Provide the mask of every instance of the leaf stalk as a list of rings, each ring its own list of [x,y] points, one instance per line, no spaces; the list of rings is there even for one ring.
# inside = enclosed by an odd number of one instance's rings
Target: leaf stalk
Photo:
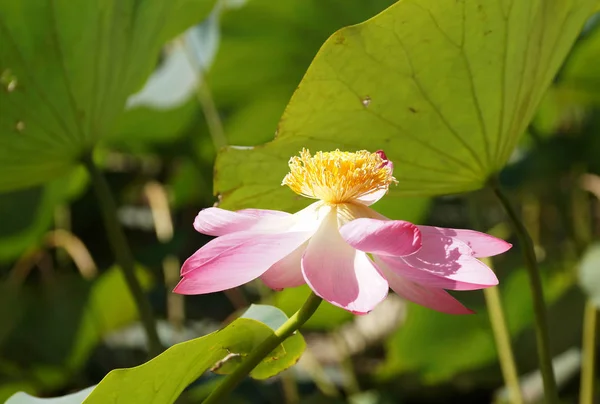
[[[534,312],[535,322],[535,329],[539,366],[543,381],[545,398],[545,402],[549,404],[558,404],[559,402],[557,387],[552,365],[546,308],[544,300],[542,283],[532,240],[527,230],[515,210],[507,196],[501,187],[498,180],[494,179],[490,184],[496,196],[506,212],[520,242],[526,267],[528,274]]]
[[[157,332],[155,320],[151,306],[135,273],[135,262],[123,229],[118,219],[116,203],[107,181],[103,174],[93,160],[92,155],[88,154],[83,159],[83,163],[90,175],[92,185],[96,194],[103,219],[108,240],[118,265],[121,269],[128,287],[136,306],[147,337],[150,358],[160,354],[164,349],[161,343]]]
[[[223,403],[224,398],[228,396],[231,392],[266,356],[303,325],[315,312],[323,300],[312,292],[311,293],[301,308],[293,315],[280,327],[272,334],[268,337],[254,350],[247,355],[236,369],[230,374],[226,376],[223,380],[210,394],[203,402],[203,404],[212,404]]]

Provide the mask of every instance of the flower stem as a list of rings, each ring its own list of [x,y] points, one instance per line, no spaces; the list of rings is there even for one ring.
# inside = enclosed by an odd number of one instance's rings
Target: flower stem
[[[557,388],[552,365],[552,360],[550,349],[549,337],[544,299],[541,278],[537,263],[532,241],[526,229],[500,185],[498,181],[494,180],[490,184],[495,194],[505,210],[514,228],[520,242],[525,262],[529,277],[530,289],[532,296],[535,319],[535,326],[539,366],[543,381],[545,398],[547,404],[556,404],[559,402]]]
[[[580,397],[580,404],[592,404],[594,401],[594,372],[595,350],[595,342],[597,323],[597,310],[594,304],[588,299],[585,306],[584,313],[584,329],[582,345],[582,365],[581,374]]]
[[[222,403],[224,398],[263,360],[266,356],[297,330],[312,316],[319,306],[322,301],[322,299],[311,292],[308,298],[301,308],[271,335],[267,338],[254,350],[248,354],[238,367],[221,382],[202,403],[209,404]]]
[[[487,308],[497,349],[502,373],[509,395],[509,402],[513,404],[523,404],[523,399],[520,387],[518,374],[511,345],[510,336],[507,327],[506,320],[500,298],[499,289],[495,287],[483,289]]]
[[[127,285],[136,305],[139,315],[147,336],[150,357],[153,357],[161,353],[163,348],[157,333],[155,321],[150,303],[146,298],[143,290],[135,274],[135,262],[127,241],[123,230],[118,220],[116,204],[105,177],[94,162],[91,154],[84,157],[83,162],[90,175],[92,184],[96,194],[102,215],[108,239],[114,254],[117,263],[121,269],[126,281]]]

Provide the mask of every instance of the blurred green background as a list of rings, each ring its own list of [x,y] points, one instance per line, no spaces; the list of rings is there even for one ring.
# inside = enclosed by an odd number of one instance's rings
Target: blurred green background
[[[195,213],[217,201],[212,191],[213,167],[217,150],[225,145],[254,146],[272,140],[283,110],[322,43],[339,28],[367,20],[394,2],[385,0],[294,0],[278,2],[267,0],[232,0],[219,3],[209,14],[180,6],[164,24],[167,34],[157,36],[160,50],[158,65],[148,58],[148,71],[131,72],[130,87],[137,92],[127,98],[127,109],[115,119],[116,130],[101,140],[96,154],[117,198],[120,221],[124,225],[138,265],[138,273],[160,321],[160,336],[169,344],[208,334],[253,302],[272,303],[292,315],[308,292],[303,288],[275,293],[257,282],[220,294],[184,297],[171,295],[181,262],[210,239],[192,230]],[[42,396],[56,396],[94,385],[113,368],[134,366],[145,360],[143,332],[137,321],[137,313],[108,245],[100,213],[85,170],[79,168],[50,182],[0,194],[0,403],[18,390]],[[304,328],[309,352],[299,365],[268,382],[245,381],[230,400],[237,403],[325,402],[376,403],[473,403],[502,402],[502,377],[481,291],[457,293],[458,298],[479,314],[456,318],[406,303],[394,295],[366,318],[357,318],[326,303]],[[600,234],[600,20],[597,14],[588,21],[501,177],[532,235],[548,300],[552,351],[556,358],[563,401],[575,403],[578,395],[584,294],[578,283],[581,258],[587,255],[585,291],[600,299],[600,256],[589,253]],[[433,198],[400,198],[373,206],[389,216],[424,224],[487,231],[516,243],[502,210],[488,189],[471,193]],[[520,375],[536,371],[533,316],[526,275],[518,246],[494,260]],[[194,383],[183,396],[187,403],[199,402],[214,385],[215,377],[207,374]],[[533,403],[541,394],[535,375],[524,388]],[[0,82],[7,90],[14,81],[10,70],[0,64]],[[0,176],[12,176],[14,171],[0,167]],[[186,32],[173,38],[173,34],[190,25]]]

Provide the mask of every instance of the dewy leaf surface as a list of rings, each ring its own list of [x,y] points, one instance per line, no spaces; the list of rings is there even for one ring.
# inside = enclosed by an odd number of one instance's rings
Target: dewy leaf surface
[[[585,21],[597,4],[597,0],[401,0],[373,18],[361,24],[344,28],[332,35],[321,48],[288,105],[278,127],[278,134],[273,142],[249,149],[229,148],[220,155],[216,166],[215,190],[223,196],[223,208],[237,208],[251,206],[290,208],[298,206],[298,197],[279,185],[287,170],[287,160],[305,146],[313,151],[339,148],[352,151],[359,149],[383,149],[395,165],[395,175],[400,184],[390,190],[391,196],[430,195],[463,192],[481,187],[490,175],[502,168],[529,122],[542,95],[556,73]]]
[[[63,173],[76,163],[78,157],[93,146],[99,138],[113,130],[115,118],[121,113],[127,96],[136,90],[154,67],[161,47],[169,38],[202,19],[211,8],[216,0],[22,0],[0,0],[0,165],[2,172],[0,179],[0,192],[42,183]]]

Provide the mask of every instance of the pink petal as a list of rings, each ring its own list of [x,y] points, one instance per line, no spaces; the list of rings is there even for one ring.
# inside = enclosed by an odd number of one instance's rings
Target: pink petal
[[[370,253],[382,255],[403,256],[413,254],[421,248],[421,235],[419,229],[411,223],[398,220],[390,220],[386,221],[367,218],[358,218],[348,223],[341,227],[340,232],[343,239],[351,246],[359,250]]]
[[[265,272],[274,264],[292,252],[309,239],[313,232],[287,232],[272,234],[265,234],[250,232],[237,232],[216,238],[205,245],[184,262],[181,273],[183,278],[177,286],[175,292],[183,294],[199,294],[216,292],[236,287],[257,278]]]
[[[474,312],[467,308],[445,291],[443,289],[427,287],[413,282],[403,277],[392,271],[383,263],[378,260],[379,267],[388,281],[389,285],[397,294],[406,299],[415,303],[443,313],[452,314],[473,314]]]
[[[422,233],[427,234],[434,234],[456,238],[468,245],[472,249],[474,257],[487,257],[497,255],[505,252],[511,248],[512,244],[490,235],[472,230],[459,229],[443,228],[427,226],[418,226]]]
[[[201,233],[213,236],[220,236],[238,231],[257,230],[273,227],[283,219],[289,218],[293,216],[288,213],[274,210],[267,210],[249,209],[237,211],[237,212],[212,207],[200,211],[196,217],[194,223],[194,228]]]
[[[304,243],[291,253],[271,266],[260,278],[267,286],[275,290],[281,290],[287,288],[300,286],[306,283],[303,276],[301,268],[301,259],[307,247],[308,243]]]
[[[303,275],[307,283],[316,294],[333,304],[357,314],[367,313],[386,297],[388,290],[388,285],[375,266],[365,253],[356,250],[347,244],[340,235],[337,226],[336,210],[333,210],[323,222],[318,230],[311,239],[301,262]]]
[[[468,264],[462,267],[463,271],[459,271],[448,276],[443,276],[429,270],[417,268],[407,264],[401,257],[389,257],[380,255],[376,256],[387,265],[391,271],[409,280],[428,287],[462,291],[471,290],[477,290],[490,286],[488,285],[482,285],[461,280],[469,278],[468,269],[472,269]],[[469,257],[471,260],[479,262],[474,257]]]
[[[443,287],[441,283],[432,282],[436,279],[431,277],[427,286],[442,287],[449,289],[466,290],[479,289],[497,285],[498,279],[492,270],[471,255],[471,249],[458,239],[429,232],[431,233],[422,233],[422,246],[420,250],[410,256],[400,257],[394,260],[402,261],[409,266],[432,274],[442,278],[457,282]],[[396,269],[398,274],[418,280],[409,273],[416,271],[411,271],[400,265],[391,265],[391,269]],[[386,263],[393,262],[386,258]]]

